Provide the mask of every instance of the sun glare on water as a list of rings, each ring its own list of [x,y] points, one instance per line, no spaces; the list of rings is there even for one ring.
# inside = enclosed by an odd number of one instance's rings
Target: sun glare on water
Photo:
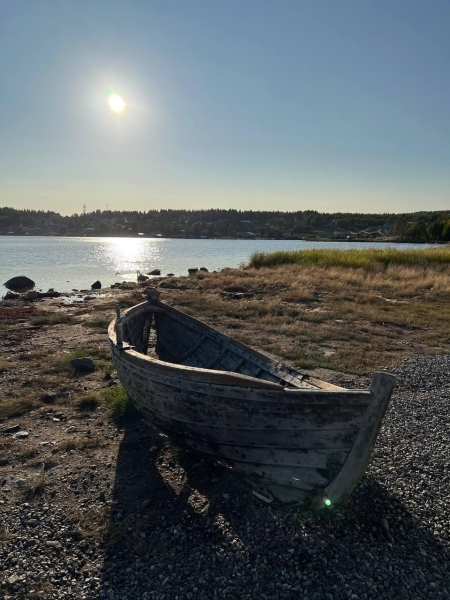
[[[109,94],[108,101],[109,105],[112,111],[116,113],[120,113],[123,112],[126,107],[126,103],[125,102],[121,96],[115,93],[114,93],[110,95]]]

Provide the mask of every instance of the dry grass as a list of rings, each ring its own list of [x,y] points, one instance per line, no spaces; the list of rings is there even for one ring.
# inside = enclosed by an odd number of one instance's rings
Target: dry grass
[[[87,539],[97,539],[102,537],[107,532],[109,523],[109,511],[107,507],[93,507],[83,513],[81,510],[76,510],[68,514],[67,519],[74,525],[80,538]]]
[[[186,290],[164,290],[162,299],[172,301],[182,310],[207,322],[227,334],[255,347],[292,362],[302,368],[323,367],[349,372],[368,373],[378,368],[392,365],[413,354],[447,352],[450,347],[450,265],[425,263],[412,265],[390,264],[386,266],[380,264],[366,268],[290,264],[268,268],[228,270],[202,278],[196,276],[189,278]],[[238,299],[223,293],[238,289],[251,296]]]
[[[0,374],[8,371],[13,368],[14,365],[9,361],[5,360],[0,360]]]
[[[34,587],[27,592],[26,597],[31,599],[42,600],[45,598],[49,598],[54,597],[54,593],[55,589],[54,585],[46,579],[42,579],[32,585]]]
[[[43,314],[33,318],[30,321],[31,325],[45,325],[68,324],[73,324],[74,320],[72,316],[64,313],[49,313],[47,314]]]
[[[9,529],[7,524],[3,521],[4,522],[0,522],[0,542],[3,542],[10,538],[10,534]]]
[[[24,493],[28,499],[34,498],[35,496],[39,496],[44,495],[45,492],[49,487],[51,483],[49,479],[45,476],[46,475],[42,472],[33,477],[27,484],[23,489]]]
[[[99,399],[98,394],[89,394],[81,397],[76,400],[76,405],[79,411],[91,412],[96,410],[99,404]]]
[[[55,354],[56,350],[52,348],[48,349],[45,349],[33,351],[30,352],[25,355],[27,360],[36,361],[40,361],[47,358],[52,355]]]
[[[106,333],[108,329],[109,323],[111,322],[112,318],[102,318],[98,317],[100,318],[89,319],[91,320],[85,322],[84,324],[85,326],[93,329],[97,329]]]
[[[11,418],[18,417],[31,411],[40,406],[36,399],[31,397],[9,398],[2,396],[0,396],[0,421],[2,421]]]
[[[66,440],[60,443],[55,447],[52,450],[53,453],[60,452],[64,452],[74,450],[82,451],[82,450],[98,448],[104,446],[106,443],[106,439],[100,436],[84,437],[74,437]]]

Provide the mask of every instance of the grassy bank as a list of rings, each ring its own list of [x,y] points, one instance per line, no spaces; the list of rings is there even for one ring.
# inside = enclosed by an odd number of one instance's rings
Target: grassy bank
[[[375,370],[400,363],[405,358],[416,354],[441,353],[450,351],[450,266],[443,262],[450,254],[446,248],[421,251],[427,258],[426,262],[413,250],[411,264],[396,264],[392,261],[399,253],[376,250],[363,253],[369,266],[365,268],[330,263],[348,261],[355,251],[305,252],[306,256],[322,256],[322,264],[275,264],[270,268],[250,268],[223,271],[216,274],[201,274],[183,281],[183,289],[169,289],[174,283],[167,281],[161,285],[162,299],[173,303],[181,309],[203,320],[245,343],[292,362],[301,369],[323,367],[349,373],[369,374]],[[368,261],[370,257],[391,256],[392,262],[386,265]]]
[[[394,265],[399,266],[421,267],[426,266],[450,266],[450,247],[440,247],[415,250],[399,250],[395,248],[375,248],[342,250],[336,249],[312,249],[296,251],[280,251],[271,253],[257,252],[251,256],[249,266],[254,268],[271,267],[285,265],[314,265],[324,267],[338,267],[375,269]]]

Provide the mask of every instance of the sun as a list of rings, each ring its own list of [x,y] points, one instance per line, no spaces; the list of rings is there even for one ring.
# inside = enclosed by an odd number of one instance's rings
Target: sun
[[[126,103],[125,102],[121,96],[115,93],[112,93],[108,98],[108,102],[110,107],[113,112],[118,113],[122,113],[126,107]]]

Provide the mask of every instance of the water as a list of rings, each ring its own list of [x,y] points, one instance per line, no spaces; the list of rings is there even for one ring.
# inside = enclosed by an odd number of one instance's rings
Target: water
[[[93,281],[100,280],[104,288],[118,281],[136,281],[136,270],[145,274],[156,268],[161,269],[161,274],[187,275],[187,269],[193,267],[205,267],[211,271],[229,267],[237,267],[247,262],[254,251],[293,250],[311,248],[352,248],[396,246],[402,249],[414,247],[424,248],[424,245],[404,244],[390,244],[367,242],[317,242],[274,240],[228,240],[121,238],[93,238],[0,236],[0,293],[7,291],[1,284],[13,276],[25,275],[36,281],[36,288],[45,291],[51,287],[63,293],[75,289],[89,289]]]

